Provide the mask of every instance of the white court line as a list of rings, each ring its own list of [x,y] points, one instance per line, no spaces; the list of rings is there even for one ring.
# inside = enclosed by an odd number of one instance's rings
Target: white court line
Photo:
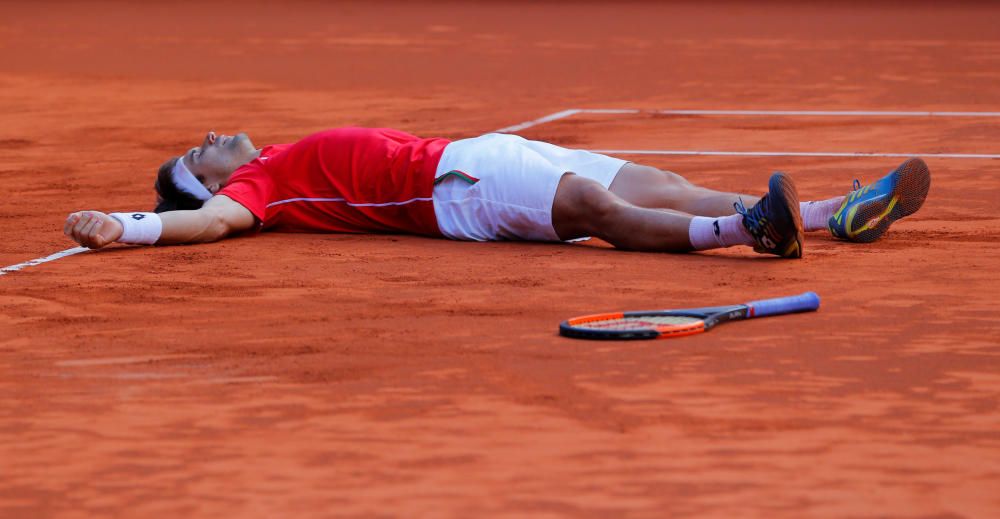
[[[950,153],[890,153],[868,152],[777,152],[755,151],[709,151],[687,150],[599,150],[595,149],[590,152],[612,155],[616,154],[627,155],[660,155],[729,156],[791,157],[895,157],[899,158],[918,157],[950,158],[961,159],[1000,159],[1000,154],[972,154]]]
[[[567,109],[530,121],[497,130],[498,134],[518,131],[579,114],[607,114],[612,115],[635,114],[697,115],[774,116],[839,116],[862,117],[1000,117],[1000,112],[922,111],[861,111],[857,110],[843,111],[817,110],[651,110],[629,109]],[[633,155],[744,156],[777,157],[892,157],[901,158],[918,156],[923,157],[965,159],[1000,159],[1000,154],[931,153],[865,152],[797,152],[666,150],[588,150],[595,153]]]
[[[0,269],[0,276],[13,272],[18,271],[24,268],[52,261],[65,257],[89,251],[91,249],[84,247],[74,247],[76,248],[67,249],[42,258],[38,258],[21,263],[1,268]]]
[[[836,111],[814,110],[651,110],[629,109],[580,109],[575,113],[612,114],[638,114],[643,113],[669,115],[725,115],[748,116],[804,116],[879,117],[1000,117],[1000,112],[929,111],[862,111],[856,110]]]
[[[560,119],[568,117],[581,112],[583,110],[577,109],[568,109],[545,116],[537,119],[495,130],[495,133],[508,133],[518,131],[535,126]]]
[[[634,114],[683,115],[694,115],[717,116],[722,115],[745,116],[820,116],[843,117],[1000,117],[1000,112],[983,111],[979,112],[951,111],[881,111],[847,110],[838,111],[824,110],[667,110],[617,109],[567,109],[530,121],[496,130],[497,133],[508,133],[522,130],[579,114],[605,114],[609,115]]]

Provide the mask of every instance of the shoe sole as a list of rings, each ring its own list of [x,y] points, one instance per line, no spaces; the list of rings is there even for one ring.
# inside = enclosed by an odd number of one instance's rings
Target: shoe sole
[[[863,226],[868,228],[851,236],[850,241],[868,243],[879,239],[896,220],[912,214],[921,208],[929,191],[930,183],[930,172],[924,161],[917,157],[906,161],[891,173],[892,185],[888,195],[863,202],[848,217],[850,222],[864,222]]]
[[[780,194],[780,198],[773,201],[781,201],[781,206],[785,213],[787,218],[792,221],[796,231],[796,235],[794,241],[790,243],[778,254],[783,258],[802,258],[804,234],[797,191],[791,178],[783,173],[777,172],[769,179],[769,195]]]

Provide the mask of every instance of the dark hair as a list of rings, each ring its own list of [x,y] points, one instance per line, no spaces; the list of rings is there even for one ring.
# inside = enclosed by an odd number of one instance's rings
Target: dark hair
[[[191,210],[201,208],[204,202],[191,195],[179,190],[174,183],[172,179],[172,171],[177,161],[181,157],[175,157],[168,160],[159,167],[154,187],[157,193],[157,204],[153,212],[159,213],[176,210]]]

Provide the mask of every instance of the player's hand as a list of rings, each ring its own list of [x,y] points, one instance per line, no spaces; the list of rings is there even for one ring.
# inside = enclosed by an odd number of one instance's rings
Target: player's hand
[[[64,233],[82,246],[94,249],[98,249],[114,242],[121,237],[124,228],[116,219],[97,211],[80,211],[69,215],[64,226]]]

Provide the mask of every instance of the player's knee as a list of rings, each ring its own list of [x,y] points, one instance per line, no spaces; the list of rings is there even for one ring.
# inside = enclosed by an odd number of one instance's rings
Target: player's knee
[[[623,201],[596,181],[575,175],[566,175],[560,183],[553,209],[553,224],[561,239],[567,239],[596,234],[610,222],[614,221]]]
[[[686,178],[676,173],[670,171],[660,170],[659,171],[665,182],[679,188],[694,188],[695,186]]]
[[[701,196],[700,192],[704,189],[692,183],[684,177],[671,171],[659,170],[651,167],[655,172],[651,174],[658,178],[657,184],[659,187],[658,197],[666,203],[670,205],[676,205],[681,204],[693,198]]]
[[[658,178],[658,185],[671,197],[678,198],[682,198],[689,195],[693,190],[700,189],[684,177],[676,173],[669,171],[650,168],[655,170],[654,176]]]
[[[578,203],[581,221],[585,223],[588,235],[604,236],[606,230],[614,226],[621,218],[621,213],[624,209],[625,202],[598,183],[592,181],[581,188]]]
[[[590,216],[592,220],[598,223],[604,223],[615,220],[622,207],[622,201],[616,196],[602,186],[595,183],[587,188],[581,200],[582,205]]]
[[[671,171],[658,169],[658,168],[636,164],[629,164],[624,168],[637,177],[643,177],[646,184],[683,188],[689,186],[694,186],[684,177]]]

